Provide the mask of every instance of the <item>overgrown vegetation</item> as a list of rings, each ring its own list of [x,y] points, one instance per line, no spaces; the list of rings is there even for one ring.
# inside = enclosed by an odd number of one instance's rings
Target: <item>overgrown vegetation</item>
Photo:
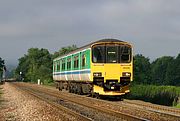
[[[127,98],[132,99],[144,100],[145,101],[154,103],[164,105],[171,106],[173,106],[171,105],[176,106],[178,102],[178,98],[180,95],[180,87],[172,86],[163,86],[147,85],[132,85],[131,88],[131,92],[127,97]]]

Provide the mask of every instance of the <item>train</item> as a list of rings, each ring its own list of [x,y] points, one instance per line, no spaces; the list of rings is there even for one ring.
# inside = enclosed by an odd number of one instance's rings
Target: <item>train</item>
[[[71,93],[84,94],[88,94],[96,96],[104,95],[109,96],[120,96],[128,94],[131,90],[129,89],[131,81],[133,81],[133,49],[132,45],[128,42],[116,39],[103,39],[91,43],[77,49],[71,52],[64,55],[58,57],[53,60],[53,79],[56,85],[56,87],[60,90],[66,89]]]

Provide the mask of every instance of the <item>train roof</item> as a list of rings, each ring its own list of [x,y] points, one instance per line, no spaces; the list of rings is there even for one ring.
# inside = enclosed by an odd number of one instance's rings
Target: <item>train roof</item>
[[[114,39],[100,39],[102,40],[98,40],[86,45],[82,47],[81,48],[89,46],[97,43],[104,42],[125,42],[125,41]]]
[[[116,39],[103,39],[99,40],[92,43],[103,42],[124,42],[124,41]]]
[[[81,47],[76,49],[77,50],[75,50],[63,55],[56,58],[53,60],[57,60],[59,58],[72,54],[81,50],[83,50],[87,48],[88,48],[92,47],[90,46],[97,43],[110,42],[110,43],[113,42],[123,42],[128,43],[126,42],[121,40],[115,39],[102,39],[97,41],[96,41]]]

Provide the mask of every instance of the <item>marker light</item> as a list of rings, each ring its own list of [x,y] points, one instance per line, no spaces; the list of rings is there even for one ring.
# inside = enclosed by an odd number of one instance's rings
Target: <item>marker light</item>
[[[131,73],[129,72],[123,72],[122,75],[124,77],[130,77],[131,75]]]

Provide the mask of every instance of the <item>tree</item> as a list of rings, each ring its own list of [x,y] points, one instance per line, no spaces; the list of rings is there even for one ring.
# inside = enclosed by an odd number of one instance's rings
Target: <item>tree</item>
[[[22,72],[22,73],[21,77],[22,75],[24,79],[25,78],[26,81],[28,81],[26,76],[23,74],[27,74],[27,73],[29,69],[29,65],[30,67],[29,62],[28,55],[23,55],[25,56],[18,59],[19,63],[15,71],[15,77],[19,79],[20,77],[20,72]]]
[[[2,72],[4,67],[4,61],[0,56],[0,72]]]
[[[43,80],[43,83],[48,83],[52,81],[52,69],[47,67],[48,66],[41,65],[37,71],[38,78],[41,80]]]
[[[147,84],[151,83],[151,75],[150,77],[151,73],[151,66],[149,60],[149,58],[147,58],[140,54],[138,54],[134,56],[134,83],[142,83]]]
[[[164,56],[159,58],[158,58],[153,62],[151,67],[152,69],[152,78],[153,84],[163,85],[167,85],[168,83],[168,81],[166,79],[166,73],[170,63],[172,62],[174,58],[170,56]]]
[[[166,76],[166,80],[168,85],[180,86],[180,53],[168,66]]]
[[[27,55],[25,55],[19,59],[19,64],[16,70],[16,73],[18,76],[21,71],[22,73],[23,78],[27,81],[37,82],[38,79],[44,79],[43,82],[45,79],[49,79],[52,80],[52,63],[52,59],[51,55],[47,49],[30,48],[28,51]],[[45,69],[50,71],[44,71],[46,70],[41,68],[47,68]],[[43,77],[45,78],[42,78]]]
[[[5,69],[5,64],[3,59],[0,57],[0,79],[1,79],[3,72],[4,67]]]
[[[19,63],[17,68],[16,69],[15,73],[17,78],[22,77],[23,77],[25,81],[37,82],[38,78],[39,79],[45,83],[48,82],[52,81],[52,58],[54,58],[72,51],[76,49],[77,49],[76,45],[71,45],[73,46],[64,47],[59,50],[59,52],[55,52],[54,56],[53,54],[52,56],[47,49],[43,49],[33,48],[28,49],[28,52],[24,56],[19,59]],[[22,72],[21,76],[20,73],[20,72]]]
[[[62,47],[59,51],[54,53],[53,58],[55,58],[62,55],[66,54],[72,51],[77,49],[77,46],[75,45],[71,45],[73,46]]]

